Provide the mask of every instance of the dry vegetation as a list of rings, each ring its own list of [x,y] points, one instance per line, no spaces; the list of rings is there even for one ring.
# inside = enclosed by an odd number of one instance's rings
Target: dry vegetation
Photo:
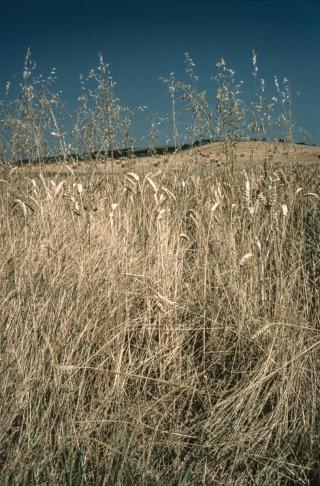
[[[289,85],[281,92],[282,106],[290,105],[282,117],[286,142],[252,142],[240,135],[238,124],[244,114],[231,70],[223,69],[218,90],[219,112],[214,122],[221,141],[180,153],[175,122],[175,92],[182,89],[198,124],[192,136],[207,131],[212,115],[203,95],[194,88],[168,79],[172,99],[175,154],[156,159],[155,132],[151,133],[150,157],[116,163],[93,161],[67,163],[66,145],[53,110],[59,99],[44,90],[33,107],[37,92],[29,83],[28,52],[21,95],[17,103],[2,103],[3,127],[0,148],[0,224],[1,231],[0,280],[0,485],[36,485],[181,486],[185,485],[264,486],[303,484],[320,468],[320,307],[319,294],[320,256],[319,147],[293,145]],[[100,142],[100,159],[115,148],[116,134],[129,127],[129,118],[121,119],[118,102],[103,74],[106,67],[100,58],[100,74],[89,73],[98,83],[93,110],[78,109],[74,135],[87,154]],[[42,164],[50,145],[45,136],[53,128],[61,158],[58,164]],[[273,111],[270,103],[264,113],[255,91],[252,107],[251,135],[256,135],[258,117]],[[25,157],[31,162],[22,166],[12,165]],[[223,59],[216,68],[225,67]]]
[[[150,172],[154,172],[160,169],[163,171],[181,169],[189,164],[196,164],[202,168],[212,166],[213,169],[220,167],[224,168],[230,164],[226,155],[223,143],[217,141],[197,147],[187,150],[177,150],[173,158],[170,154],[152,156],[148,155],[134,158],[123,157],[113,161],[113,173],[125,175],[129,171],[134,171],[143,176]],[[251,171],[251,159],[253,155],[253,166],[262,166],[266,158],[274,169],[280,168],[289,164],[289,155],[296,167],[315,166],[320,154],[320,148],[316,146],[293,144],[287,144],[280,142],[248,142],[238,142],[235,154],[235,167]],[[42,164],[41,170],[44,175],[50,177],[56,176],[67,177],[70,173],[70,169],[74,170],[80,178],[94,167],[97,174],[103,177],[107,176],[112,179],[111,161],[102,156],[100,160],[78,161],[70,160],[66,164],[60,163]],[[30,171],[35,170],[32,165],[22,166],[21,170],[30,176]]]
[[[1,168],[1,375],[0,454],[2,482],[14,473],[37,484],[78,484],[169,485],[186,484],[265,485],[286,484],[287,478],[304,478],[319,460],[319,378],[320,374],[319,279],[319,172],[316,165],[303,168],[294,166],[292,174],[268,164],[256,166],[253,175],[235,167],[233,176],[229,167],[202,166],[196,157],[178,170],[164,169],[140,177],[135,173],[116,175],[112,186],[110,174],[99,174],[93,169],[80,175],[71,168],[64,175],[44,176],[41,168]]]

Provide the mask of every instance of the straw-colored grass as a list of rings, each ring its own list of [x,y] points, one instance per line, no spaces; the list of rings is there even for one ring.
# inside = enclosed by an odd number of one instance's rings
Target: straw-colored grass
[[[319,284],[320,266],[319,173],[316,167],[275,170],[271,161],[267,167],[257,166],[249,177],[239,170],[191,162],[174,171],[170,166],[159,173],[115,175],[113,185],[110,176],[93,171],[80,175],[72,169],[63,174],[43,175],[40,169],[12,170],[1,168],[0,216],[1,220],[0,419],[0,481],[9,485],[14,473],[28,484],[79,484],[160,485],[279,485],[305,478],[319,464],[320,428],[320,329]]]
[[[11,101],[8,82],[5,100],[0,101],[0,245],[0,485],[15,485],[201,486],[267,486],[305,484],[319,468],[320,451],[320,258],[319,147],[293,145],[294,125],[289,81],[275,82],[278,98],[264,96],[265,82],[257,80],[257,56],[253,51],[254,93],[247,109],[240,97],[242,88],[222,58],[216,65],[217,101],[211,108],[204,92],[199,92],[193,62],[186,52],[187,72],[191,85],[177,81],[172,73],[166,80],[173,110],[159,122],[154,115],[149,119],[148,158],[136,150],[131,128],[132,111],[120,105],[104,61],[83,80],[76,113],[70,116],[59,94],[51,92],[54,70],[45,82],[32,78],[33,64],[28,50],[17,100]],[[160,156],[158,128],[168,119],[173,123],[173,146]],[[184,134],[177,116],[191,117]],[[193,148],[180,150],[185,142]]]

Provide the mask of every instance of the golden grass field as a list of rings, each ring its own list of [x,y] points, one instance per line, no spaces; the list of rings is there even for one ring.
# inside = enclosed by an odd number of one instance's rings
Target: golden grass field
[[[133,159],[123,168],[115,160],[113,177],[110,163],[79,163],[13,166],[0,165],[0,221],[1,225],[0,286],[0,484],[151,485],[181,486],[186,485],[262,486],[300,484],[318,470],[320,457],[320,280],[320,194],[319,147],[240,142],[236,146],[233,171],[219,143],[214,143],[200,148],[162,158]]]
[[[208,164],[214,167],[219,167],[224,166],[228,163],[226,155],[223,151],[223,142],[214,142],[200,147],[195,147],[182,151],[178,150],[175,154],[171,153],[155,156],[146,156],[129,159],[123,156],[121,160],[114,159],[114,173],[121,174],[125,174],[128,169],[133,169],[142,174],[146,173],[150,170],[154,171],[158,170],[157,167],[167,170],[169,164],[171,168],[181,168],[187,163],[192,163],[193,156],[199,158],[195,164],[205,165]],[[254,165],[262,165],[266,156],[268,156],[274,167],[280,167],[286,164],[290,155],[294,163],[306,165],[317,165],[320,153],[320,147],[316,146],[294,144],[288,145],[281,142],[249,142],[237,142],[236,159],[236,164],[237,168],[251,168],[251,152],[253,148],[253,161]],[[99,172],[111,171],[111,159],[99,161],[94,164],[95,169]],[[70,168],[77,169],[80,174],[83,170],[87,172],[86,162],[80,161],[78,162],[70,162],[67,164]],[[44,173],[58,171],[62,164],[45,164],[41,169]],[[92,168],[93,164],[91,160],[89,163]]]

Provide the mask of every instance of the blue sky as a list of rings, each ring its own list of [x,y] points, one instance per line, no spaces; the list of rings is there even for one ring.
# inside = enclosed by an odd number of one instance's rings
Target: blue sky
[[[188,52],[195,65],[194,72],[199,78],[198,91],[206,90],[208,99],[214,108],[217,103],[215,95],[217,87],[210,79],[216,72],[215,64],[223,57],[227,66],[235,71],[235,79],[242,82],[243,99],[249,104],[253,94],[252,51],[257,54],[258,80],[263,78],[266,84],[265,97],[269,100],[278,95],[274,82],[275,75],[281,84],[286,77],[291,87],[293,121],[306,130],[312,138],[308,143],[320,144],[320,2],[312,1],[172,1],[149,0],[143,1],[75,0],[2,0],[0,23],[0,99],[4,99],[6,82],[11,81],[11,96],[17,96],[22,78],[24,60],[29,46],[31,51],[31,59],[37,63],[33,74],[41,74],[46,78],[55,67],[57,79],[52,89],[56,92],[62,90],[61,99],[67,103],[68,111],[73,115],[80,92],[79,74],[87,75],[90,70],[99,67],[99,52],[109,65],[110,73],[116,83],[114,91],[122,104],[134,112],[131,128],[136,147],[147,145],[150,118],[153,114],[159,119],[168,114],[170,119],[171,103],[167,85],[158,80],[159,76],[168,78],[173,71],[177,81],[191,83],[186,68],[184,52]],[[159,126],[159,143],[163,143],[166,137],[172,139],[172,124],[168,121]],[[180,118],[178,127],[181,134],[184,129],[184,119]],[[295,136],[296,141],[304,141],[299,131]],[[139,106],[148,106],[142,113]]]

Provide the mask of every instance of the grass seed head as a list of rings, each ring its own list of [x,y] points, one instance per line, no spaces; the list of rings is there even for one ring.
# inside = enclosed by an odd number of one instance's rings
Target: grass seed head
[[[239,264],[241,267],[245,265],[249,259],[253,257],[255,255],[252,253],[248,253],[246,254],[240,259]]]

